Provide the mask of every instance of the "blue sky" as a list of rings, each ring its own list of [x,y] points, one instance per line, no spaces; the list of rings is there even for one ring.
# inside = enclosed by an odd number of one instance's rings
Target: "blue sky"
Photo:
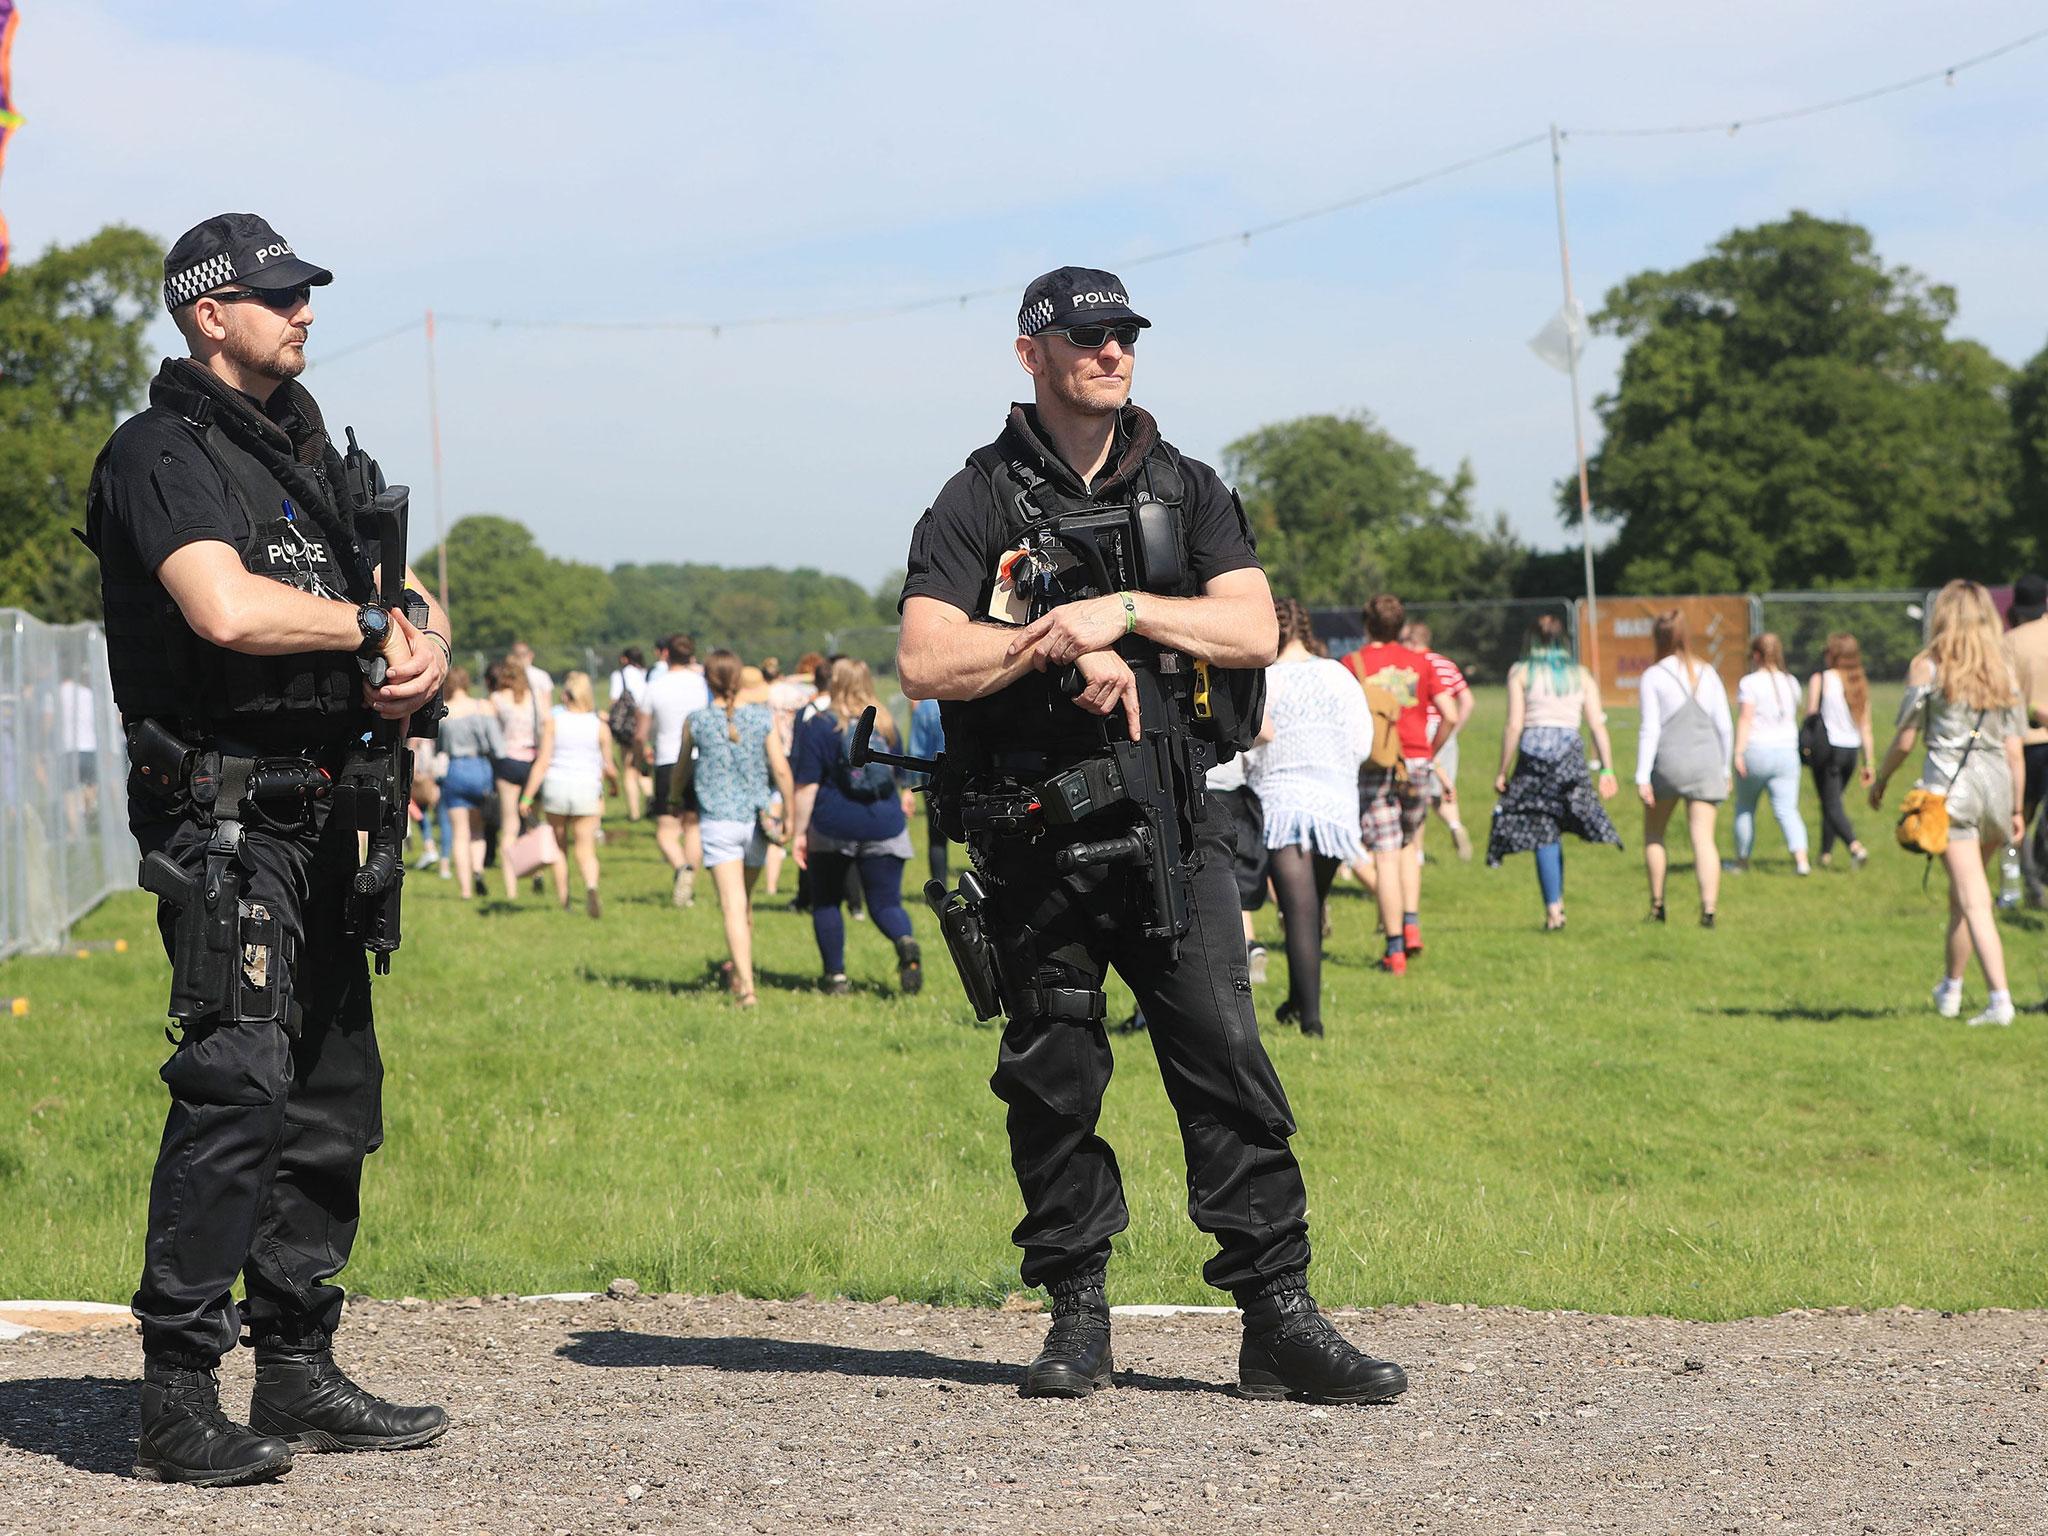
[[[319,298],[308,384],[431,508],[424,350],[416,332],[320,366],[319,361],[422,313],[634,323],[844,310],[1023,281],[1061,261],[1102,266],[1330,201],[1543,129],[1750,117],[1945,65],[2044,24],[2039,7],[1820,1],[1685,8],[1609,2],[1405,7],[1159,3],[1021,8],[920,4],[358,3],[24,0],[14,72],[22,112],[0,196],[22,255],[123,220],[167,238],[217,210],[256,209],[338,278]],[[582,559],[812,564],[870,581],[900,564],[912,520],[1026,384],[1011,357],[1012,295],[880,322],[701,334],[442,327],[439,360],[447,517],[487,510],[521,519],[553,553]],[[1157,322],[1140,351],[1136,393],[1185,451],[1208,459],[1252,427],[1305,412],[1369,410],[1443,473],[1470,458],[1480,500],[1540,547],[1563,543],[1554,486],[1571,468],[1566,385],[1525,347],[1560,300],[1547,151],[1535,147],[1456,178],[1271,236],[1125,272],[1137,306]],[[1566,161],[1577,279],[1588,304],[1631,271],[1687,262],[1725,231],[1799,208],[1869,224],[1884,255],[1958,289],[1961,332],[2017,363],[2048,342],[2039,271],[2048,220],[2048,41],[1938,85],[1798,123],[1682,138],[1573,141]],[[1611,381],[1617,348],[1594,343],[1589,390]]]

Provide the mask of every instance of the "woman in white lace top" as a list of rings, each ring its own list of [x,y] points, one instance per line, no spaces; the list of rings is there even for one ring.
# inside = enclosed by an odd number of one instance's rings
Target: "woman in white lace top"
[[[1247,782],[1261,800],[1274,889],[1286,930],[1290,996],[1275,1014],[1280,1023],[1297,1023],[1305,1034],[1321,1035],[1320,966],[1324,905],[1339,863],[1362,858],[1358,804],[1358,767],[1372,749],[1372,722],[1361,688],[1341,664],[1315,655],[1309,614],[1299,601],[1289,598],[1275,602],[1282,650],[1268,671],[1267,728],[1271,738],[1247,759]]]

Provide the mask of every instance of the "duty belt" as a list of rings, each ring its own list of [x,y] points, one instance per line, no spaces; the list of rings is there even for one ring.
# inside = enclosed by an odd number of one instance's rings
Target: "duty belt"
[[[275,820],[279,811],[296,806],[302,816],[312,801],[326,797],[344,753],[338,748],[309,755],[258,755],[232,750],[238,744],[216,738],[196,747],[175,735],[159,720],[146,717],[127,731],[130,758],[138,778],[168,803],[183,801],[217,824],[240,823],[251,809]]]

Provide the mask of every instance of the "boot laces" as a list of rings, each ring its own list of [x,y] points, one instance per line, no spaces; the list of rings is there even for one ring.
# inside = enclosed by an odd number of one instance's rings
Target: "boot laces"
[[[186,1415],[209,1429],[209,1439],[214,1433],[225,1432],[235,1427],[219,1403],[218,1370],[214,1368],[184,1372],[184,1379],[164,1384],[164,1395],[167,1403],[176,1404]]]

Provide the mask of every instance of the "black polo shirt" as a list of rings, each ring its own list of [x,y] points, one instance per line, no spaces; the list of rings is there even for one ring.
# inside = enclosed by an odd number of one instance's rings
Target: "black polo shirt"
[[[913,532],[899,608],[911,595],[940,599],[974,617],[985,616],[1000,560],[1015,539],[994,499],[986,473],[971,463],[948,480]],[[1252,534],[1235,497],[1210,466],[1183,456],[1178,461],[1184,484],[1183,518],[1190,572],[1198,586],[1226,572],[1259,567]],[[1006,455],[1023,456],[1070,495],[1079,490],[1079,480],[1035,430],[1035,412],[1019,406],[993,447]],[[1106,506],[1130,499],[1130,480],[1105,477],[1085,494]],[[1151,429],[1150,417],[1127,405],[1119,423],[1120,438]]]

